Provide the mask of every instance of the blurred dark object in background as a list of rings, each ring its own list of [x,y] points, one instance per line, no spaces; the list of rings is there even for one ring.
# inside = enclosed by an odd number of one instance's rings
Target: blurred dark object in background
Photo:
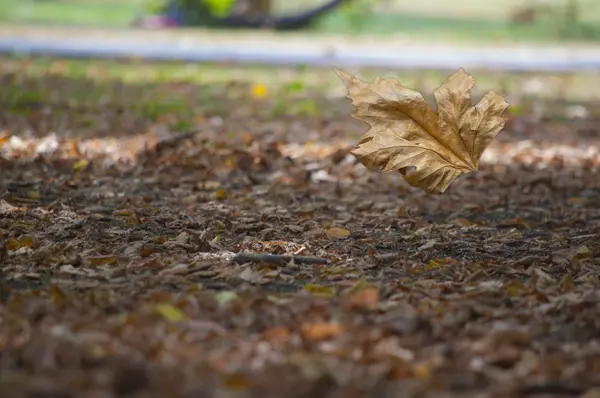
[[[163,7],[159,7],[157,14],[142,17],[135,20],[133,25],[148,28],[161,28],[191,26],[218,28],[266,28],[280,30],[297,30],[309,27],[316,19],[350,0],[331,0],[307,9],[301,10],[294,14],[281,16],[273,16],[273,0],[168,0]]]

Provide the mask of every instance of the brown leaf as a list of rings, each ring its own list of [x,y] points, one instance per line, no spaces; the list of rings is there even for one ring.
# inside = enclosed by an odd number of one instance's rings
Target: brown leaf
[[[328,228],[324,230],[327,236],[333,238],[346,238],[352,233],[348,230],[343,228],[333,227],[332,228]]]
[[[420,93],[403,86],[392,78],[376,78],[372,83],[366,83],[339,69],[337,73],[348,89],[348,97],[356,109],[353,116],[368,123],[371,127],[361,138],[357,146],[352,152],[366,167],[373,168],[383,167],[384,172],[398,170],[405,174],[408,167],[416,167],[414,171],[404,177],[410,185],[421,188],[429,192],[443,193],[460,174],[478,170],[480,156],[504,126],[506,119],[502,114],[508,105],[501,96],[489,91],[477,105],[472,106],[470,96],[476,80],[461,68],[433,92],[439,109],[434,113]]]

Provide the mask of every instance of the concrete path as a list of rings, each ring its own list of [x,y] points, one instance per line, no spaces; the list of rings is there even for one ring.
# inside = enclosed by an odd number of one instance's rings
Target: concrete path
[[[306,65],[324,67],[367,67],[400,69],[407,68],[419,68],[453,70],[457,68],[520,71],[545,71],[552,72],[586,70],[600,70],[600,45],[508,45],[496,44],[484,45],[436,44],[417,42],[398,37],[370,39],[344,38],[311,34],[279,34],[271,32],[218,32],[203,30],[144,31],[136,30],[106,30],[83,28],[56,28],[0,27],[0,53],[14,53],[59,56],[78,58],[94,57],[109,58],[138,58],[152,60],[174,60],[194,62],[223,62],[264,64],[282,66]]]

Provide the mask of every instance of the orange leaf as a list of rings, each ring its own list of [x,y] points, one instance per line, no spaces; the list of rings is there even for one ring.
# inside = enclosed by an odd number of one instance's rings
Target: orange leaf
[[[306,339],[311,340],[323,340],[338,337],[343,331],[343,326],[337,323],[327,323],[319,323],[307,324],[302,327],[303,334]]]
[[[266,330],[262,333],[262,337],[266,340],[273,344],[280,345],[285,344],[290,341],[290,331],[288,328],[281,326],[277,327],[274,327]]]
[[[6,142],[8,142],[11,136],[11,133],[7,131],[0,131],[0,148],[2,148]]]
[[[372,310],[377,308],[378,304],[378,299],[379,297],[377,288],[367,288],[356,293],[351,296],[350,301],[350,306],[353,308],[359,308]]]

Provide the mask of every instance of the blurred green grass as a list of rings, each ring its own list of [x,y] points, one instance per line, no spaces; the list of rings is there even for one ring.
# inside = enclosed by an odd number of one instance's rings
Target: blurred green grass
[[[439,0],[426,0],[415,2],[395,0],[386,3],[390,11],[382,8],[369,10],[359,2],[353,3],[323,17],[316,23],[315,28],[318,32],[351,35],[369,34],[382,36],[391,34],[430,40],[457,41],[516,41],[523,40],[534,41],[600,39],[600,22],[600,8],[600,2],[582,1],[582,20],[590,22],[585,26],[557,26],[556,20],[543,19],[533,24],[513,25],[507,22],[507,15],[514,7],[528,5],[516,0],[504,0],[493,2],[472,1],[454,2]],[[35,24],[104,27],[128,27],[134,18],[144,11],[147,0],[1,0],[0,5],[0,22],[15,24]],[[277,12],[292,11],[299,8],[298,4],[281,0],[277,4]],[[547,0],[548,4],[559,5],[564,4],[565,0]],[[307,0],[301,4],[307,7],[322,0]]]
[[[275,68],[247,65],[225,65],[101,60],[70,60],[39,57],[24,57],[20,58],[3,56],[0,60],[0,109],[5,120],[12,123],[16,116],[29,118],[34,113],[52,109],[50,115],[58,118],[66,108],[73,115],[87,115],[86,118],[110,110],[116,115],[126,113],[134,120],[149,123],[167,119],[169,124],[182,131],[200,116],[218,115],[227,118],[245,113],[239,110],[247,107],[249,114],[269,120],[282,117],[348,117],[349,105],[344,98],[346,91],[333,70],[298,66],[294,68]],[[600,83],[600,76],[592,73],[558,74],[531,74],[468,70],[477,78],[475,98],[492,89],[506,96],[511,96],[510,103],[519,106],[518,102],[532,96],[553,101],[597,101],[597,87]],[[382,70],[350,70],[365,80],[370,80],[376,76],[394,77],[407,86],[423,93],[427,98],[448,76],[447,72],[424,70],[405,70],[398,72]],[[532,95],[527,88],[533,79],[538,88]],[[78,117],[79,127],[90,127],[88,122]],[[265,95],[257,96],[255,88],[261,85]]]
[[[144,0],[91,0],[87,1],[67,0],[0,0],[0,21],[5,23],[20,24],[74,25],[110,27],[118,27],[129,26],[132,20],[142,8]]]

